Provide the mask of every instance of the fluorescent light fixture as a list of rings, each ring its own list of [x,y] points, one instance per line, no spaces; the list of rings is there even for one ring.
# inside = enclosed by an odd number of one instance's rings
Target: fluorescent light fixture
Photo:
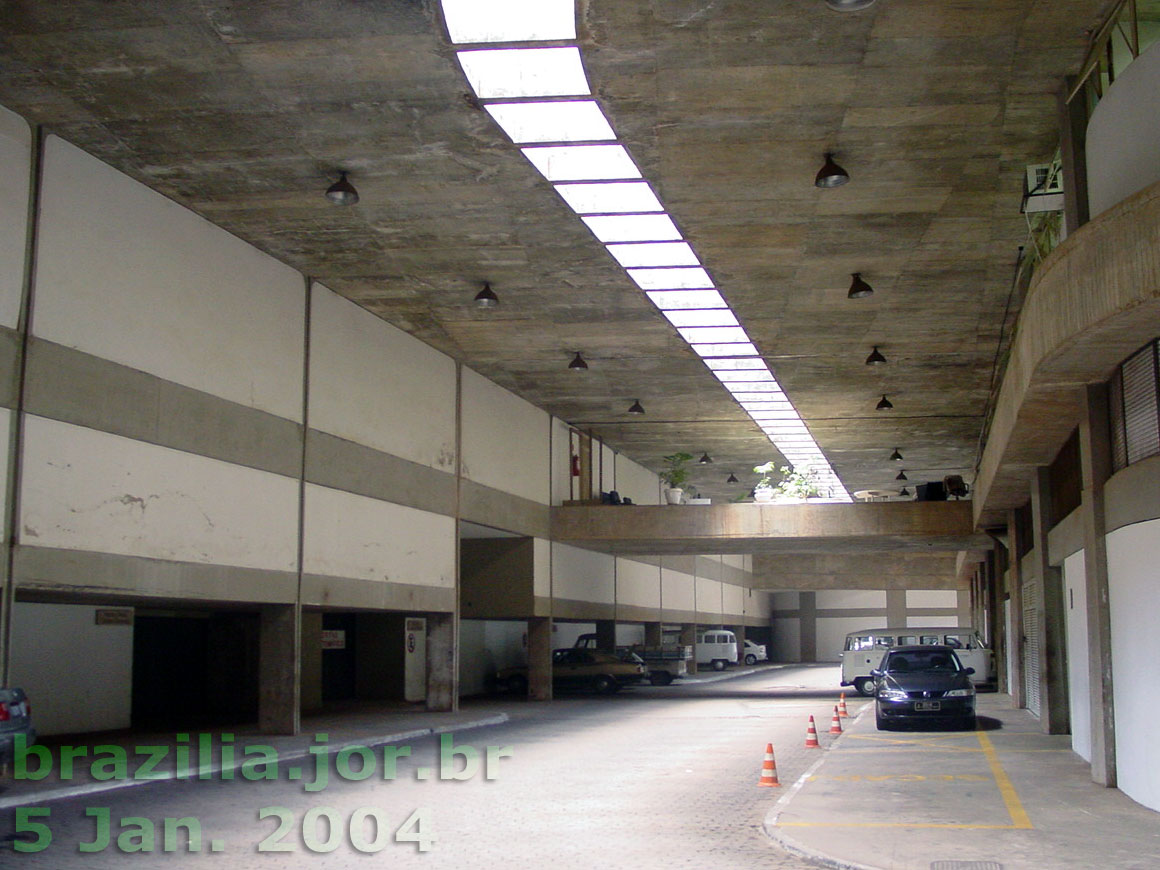
[[[683,327],[678,330],[682,337],[691,344],[726,343],[747,343],[749,338],[744,329],[738,326],[736,327]]]
[[[759,381],[776,383],[772,374],[767,370],[721,370],[719,371],[714,371],[715,376],[723,382],[755,382]],[[708,324],[697,324],[700,325],[710,325]]]
[[[643,213],[648,212],[663,212],[664,208],[647,182],[641,181],[626,182],[609,182],[558,184],[554,187],[568,205],[579,214]]]
[[[607,246],[609,252],[622,267],[695,266],[700,264],[695,253],[687,242],[663,242],[661,243],[615,244]]]
[[[597,141],[615,139],[615,134],[597,103],[589,100],[576,101],[528,102],[520,103],[491,103],[484,106],[486,110],[515,143]]]
[[[452,43],[478,43],[561,40],[576,40],[574,0],[442,0],[443,13]]]
[[[664,315],[674,327],[722,327],[731,326],[736,327],[740,325],[730,309],[695,309],[693,310],[684,310],[664,311]]]
[[[528,97],[579,96],[589,95],[591,91],[582,63],[579,48],[573,46],[556,48],[487,49],[457,52],[457,57],[468,81],[477,96],[482,99],[496,99]]]
[[[522,153],[546,179],[553,182],[569,181],[624,179],[635,179],[643,177],[623,145],[595,145],[546,146],[522,148]]]
[[[641,289],[646,290],[705,289],[714,287],[712,280],[704,269],[699,267],[690,268],[665,268],[629,269],[628,274]]]
[[[653,303],[663,311],[668,310],[705,309],[712,308],[728,308],[727,304],[717,290],[697,290],[667,291],[647,291],[646,294]]]
[[[706,363],[707,367],[714,371],[741,370],[764,370],[768,371],[765,361],[759,357],[752,357],[750,358],[724,359],[707,360]]]
[[[669,216],[663,214],[640,215],[583,216],[581,219],[601,242],[654,241],[680,240],[681,234]]]
[[[736,344],[696,344],[691,346],[695,353],[703,357],[709,357],[730,356],[738,354],[756,354],[756,349],[752,344],[742,343]]]

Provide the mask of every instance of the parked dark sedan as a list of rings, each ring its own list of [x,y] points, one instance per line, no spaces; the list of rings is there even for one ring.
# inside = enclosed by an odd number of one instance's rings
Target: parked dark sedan
[[[876,682],[876,717],[878,730],[887,730],[901,723],[950,722],[972,731],[976,726],[975,689],[970,679],[974,668],[964,668],[952,648],[944,645],[897,646],[885,654],[878,669],[870,671]]]

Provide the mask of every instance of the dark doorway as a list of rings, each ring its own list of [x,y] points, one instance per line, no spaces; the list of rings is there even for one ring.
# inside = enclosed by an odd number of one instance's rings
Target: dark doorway
[[[356,615],[351,613],[324,613],[322,625],[323,637],[322,662],[322,701],[350,700],[356,698]]]

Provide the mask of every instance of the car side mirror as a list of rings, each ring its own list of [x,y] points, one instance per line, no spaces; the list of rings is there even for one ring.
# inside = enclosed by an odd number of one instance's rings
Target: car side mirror
[[[870,672],[870,676],[876,679],[880,679],[883,675],[883,671],[876,669],[872,669]]]
[[[969,667],[965,668],[965,670],[966,675],[971,675],[975,673],[975,669],[973,667]]]

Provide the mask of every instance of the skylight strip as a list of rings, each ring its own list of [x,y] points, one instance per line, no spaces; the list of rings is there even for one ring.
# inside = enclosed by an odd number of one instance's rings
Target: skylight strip
[[[714,375],[723,383],[736,382],[747,382],[766,381],[776,383],[774,376],[767,369],[751,370],[731,370],[713,371]]]
[[[608,251],[621,266],[627,269],[632,267],[695,266],[701,265],[695,253],[687,242],[612,244],[607,246]]]
[[[739,327],[740,325],[732,311],[727,309],[708,309],[674,310],[661,312],[674,327]],[[758,373],[749,372],[751,376]]]
[[[621,145],[586,144],[581,145],[547,146],[526,147],[521,149],[524,155],[547,180],[553,182],[640,179],[642,175],[625,148]]]
[[[749,343],[749,337],[743,328],[737,327],[684,327],[678,328],[678,332],[689,344],[712,343]]]
[[[574,0],[442,0],[443,14],[451,41],[456,44],[562,40],[576,40]]]
[[[730,356],[740,354],[752,354],[757,352],[752,344],[738,343],[736,344],[695,344],[691,346],[695,353],[703,357],[709,357]]]
[[[571,142],[613,140],[616,136],[597,103],[590,100],[571,101],[505,103],[487,103],[484,108],[515,144],[542,142]]]
[[[583,216],[581,219],[601,242],[654,241],[681,240],[681,234],[667,214],[648,215]]]
[[[771,422],[781,420],[793,420],[800,419],[797,411],[793,409],[784,409],[773,411],[759,411],[749,412],[749,415],[759,426]]]
[[[787,402],[777,402],[765,400],[742,400],[738,399],[739,404],[747,411],[790,410],[794,410],[792,405]]]
[[[664,212],[664,208],[646,181],[608,182],[556,184],[555,188],[568,205],[579,215],[599,214]]]
[[[554,48],[486,49],[457,52],[457,57],[467,79],[476,95],[482,99],[577,96],[587,96],[592,92],[582,64],[579,48],[573,46]]]
[[[750,358],[726,359],[718,359],[705,361],[706,366],[715,372],[719,371],[734,370],[764,370],[769,371],[767,365],[763,359],[759,357],[752,357]]]
[[[674,310],[722,308],[729,308],[717,290],[666,290],[664,291],[646,291],[646,295],[661,311]]]
[[[769,381],[728,381],[723,383],[728,390],[732,392],[745,392],[750,391],[784,395],[780,385],[770,376]]]
[[[699,267],[683,268],[644,268],[627,270],[629,275],[642,290],[696,289],[706,289],[713,288],[714,284],[705,269]]]

